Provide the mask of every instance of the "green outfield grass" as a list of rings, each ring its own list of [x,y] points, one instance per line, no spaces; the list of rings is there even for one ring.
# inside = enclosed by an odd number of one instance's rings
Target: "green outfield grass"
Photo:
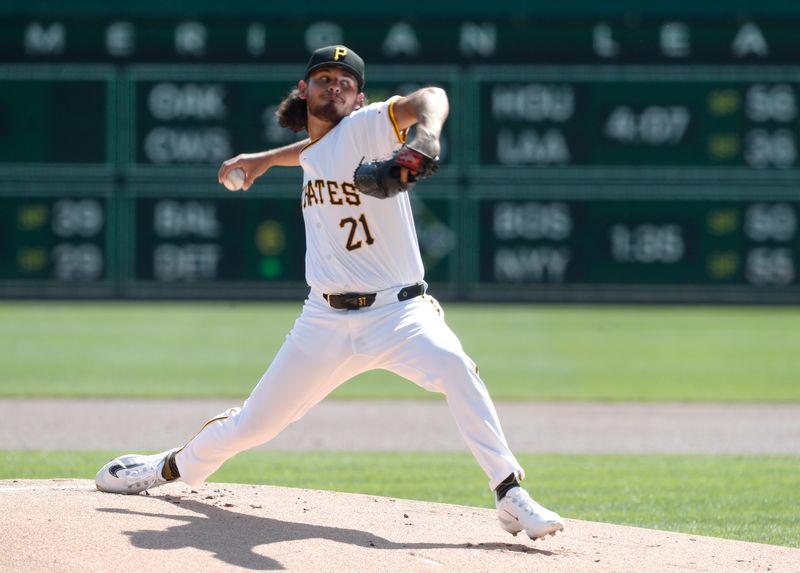
[[[570,518],[630,525],[780,545],[800,547],[800,520],[796,517],[800,487],[800,460],[790,457],[748,456],[601,456],[529,455],[519,458],[527,468],[526,486],[539,501]],[[248,452],[229,461],[209,481],[241,483],[255,483],[350,492],[486,507],[494,506],[484,476],[469,454],[365,453],[294,453]],[[120,452],[38,452],[0,451],[0,479],[73,477],[92,479],[98,467]]]
[[[447,304],[445,317],[479,367],[492,394],[496,400],[594,400],[800,402],[800,307],[578,307]],[[244,397],[259,379],[300,312],[301,303],[224,303],[0,302],[0,396],[219,396]],[[365,374],[334,392],[337,397],[416,398],[428,395],[411,384],[385,372]]]

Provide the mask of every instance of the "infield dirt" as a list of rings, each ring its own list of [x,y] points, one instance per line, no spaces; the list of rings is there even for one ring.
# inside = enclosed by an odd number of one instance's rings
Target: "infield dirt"
[[[310,572],[427,571],[490,572],[605,572],[682,571],[739,572],[749,571],[792,572],[800,571],[800,550],[796,549],[567,519],[565,533],[534,542],[521,536],[513,537],[498,528],[494,510],[342,493],[252,485],[208,484],[195,490],[179,484],[169,484],[148,495],[125,496],[99,493],[90,480],[0,480],[0,537],[3,547],[0,562],[1,571],[51,572],[138,571],[203,572],[247,570],[281,570]]]

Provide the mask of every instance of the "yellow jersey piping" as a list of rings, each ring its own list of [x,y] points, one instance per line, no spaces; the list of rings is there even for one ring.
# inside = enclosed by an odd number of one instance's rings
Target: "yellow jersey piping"
[[[319,141],[325,136],[323,135],[311,141],[301,148],[300,152],[298,153],[301,153],[318,142]]]
[[[400,144],[401,143],[405,143],[406,140],[407,130],[400,130],[397,121],[394,111],[393,107],[396,100],[389,101],[388,112],[391,123],[395,134]]]

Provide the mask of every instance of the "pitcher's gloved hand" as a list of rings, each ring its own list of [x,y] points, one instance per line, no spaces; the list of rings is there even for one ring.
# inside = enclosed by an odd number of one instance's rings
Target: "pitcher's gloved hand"
[[[354,182],[359,191],[364,194],[383,199],[395,196],[397,193],[411,190],[417,182],[432,175],[439,167],[439,158],[430,156],[406,145],[398,150],[391,159],[359,164],[354,174]],[[402,168],[407,168],[407,177],[403,181]]]

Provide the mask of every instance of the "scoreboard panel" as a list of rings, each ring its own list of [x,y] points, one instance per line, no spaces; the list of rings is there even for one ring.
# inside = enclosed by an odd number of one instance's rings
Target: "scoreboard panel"
[[[127,251],[125,293],[130,296],[180,296],[195,295],[207,297],[249,296],[254,297],[284,296],[301,297],[307,292],[304,273],[305,239],[301,207],[302,187],[298,173],[297,183],[258,184],[248,192],[230,193],[216,185],[192,181],[178,185],[149,181],[133,181],[126,190],[126,235],[132,239]],[[427,271],[427,280],[446,296],[456,294],[458,286],[459,231],[458,206],[453,187],[432,185],[424,195],[414,195],[412,202],[422,257]]]
[[[796,24],[799,16],[797,5],[787,0],[786,9],[795,12],[790,17],[759,16],[757,7],[741,11],[719,4],[719,13],[711,17],[693,17],[687,13],[692,5],[667,3],[667,11],[648,4],[626,12],[615,3],[606,7],[587,0],[586,12],[551,16],[543,13],[554,8],[552,3],[521,2],[521,9],[487,4],[489,13],[476,19],[458,15],[471,5],[463,3],[457,9],[435,17],[423,18],[422,13],[443,3],[429,3],[416,12],[416,19],[398,19],[393,12],[377,18],[360,13],[343,17],[344,5],[327,5],[339,14],[321,17],[322,10],[304,13],[300,9],[281,17],[282,5],[264,5],[269,14],[258,16],[259,5],[250,2],[242,15],[234,16],[226,3],[224,15],[208,16],[195,9],[191,15],[115,16],[75,17],[72,3],[67,14],[52,13],[49,17],[3,16],[0,6],[0,62],[56,62],[172,63],[181,65],[199,63],[296,64],[301,72],[310,52],[324,45],[343,43],[355,48],[368,64],[415,65],[442,64],[595,64],[796,64]],[[611,14],[591,16],[599,8],[607,8]]]
[[[162,183],[134,183],[129,190],[126,210],[129,214],[130,234],[133,239],[127,275],[131,294],[162,291],[203,291],[210,296],[215,293],[226,295],[233,291],[247,288],[248,283],[258,288],[257,283],[269,290],[302,290],[304,285],[303,260],[305,246],[302,233],[303,224],[297,192],[293,197],[288,189],[271,189],[269,194],[245,193],[228,193],[221,189],[202,184],[191,185],[191,192],[176,193]]]
[[[381,6],[374,17],[290,6],[254,7],[235,0],[224,8],[203,0],[191,15],[154,2],[114,8],[78,1],[64,14],[20,6],[0,10],[0,296],[201,297],[293,297],[304,291],[304,240],[298,169],[275,168],[248,193],[230,194],[215,182],[220,162],[234,155],[289,144],[300,137],[279,127],[273,118],[278,104],[301,77],[310,52],[322,45],[346,42],[367,61],[366,94],[371,102],[433,84],[446,89],[452,106],[442,139],[442,168],[412,192],[419,240],[429,282],[438,296],[488,300],[763,302],[800,303],[798,218],[800,214],[800,63],[796,48],[800,10],[792,3],[763,2],[747,11],[663,2],[621,11],[584,0],[569,7],[535,2],[519,8],[463,6],[466,15],[432,2],[418,21],[399,21]]]
[[[650,298],[673,301],[690,299],[718,302],[754,297],[774,302],[792,300],[800,281],[800,199],[792,188],[733,188],[729,198],[721,198],[706,188],[685,189],[684,196],[662,199],[670,190],[656,187],[621,186],[612,190],[578,184],[566,195],[561,186],[542,186],[535,194],[520,192],[516,188],[476,186],[470,203],[478,220],[470,297],[486,299],[496,297],[537,300],[585,298],[643,300]]]
[[[744,176],[763,175],[762,170],[789,170],[797,177],[798,155],[800,68],[727,70],[699,66],[690,68],[586,67],[475,69],[471,79],[473,120],[478,129],[474,131],[470,158],[481,175],[502,176],[516,169],[559,168],[563,171],[602,168],[607,175],[625,175],[633,171],[646,178],[649,169],[661,173],[670,168],[676,171],[729,172],[733,168]]]
[[[288,67],[224,66],[182,67],[162,67],[132,67],[126,81],[131,112],[122,116],[129,138],[125,143],[128,170],[134,174],[215,174],[221,162],[241,152],[250,152],[285,145],[306,137],[305,133],[297,135],[277,125],[275,117],[279,102],[298,84],[297,70]],[[382,101],[394,95],[405,95],[424,85],[437,85],[449,92],[453,114],[461,114],[459,75],[457,68],[431,66],[418,68],[400,67],[388,69],[376,66],[369,69],[365,92],[368,101]],[[454,175],[459,169],[459,122],[451,122],[443,130],[440,176]]]
[[[12,296],[29,296],[40,294],[95,296],[108,296],[115,293],[116,275],[116,216],[111,185],[92,183],[59,185],[56,193],[50,185],[21,182],[1,182],[0,187],[0,294]]]
[[[116,123],[116,75],[112,67],[101,66],[0,66],[0,174],[35,171],[39,176],[62,174],[76,169],[85,173],[111,173],[115,163]]]

